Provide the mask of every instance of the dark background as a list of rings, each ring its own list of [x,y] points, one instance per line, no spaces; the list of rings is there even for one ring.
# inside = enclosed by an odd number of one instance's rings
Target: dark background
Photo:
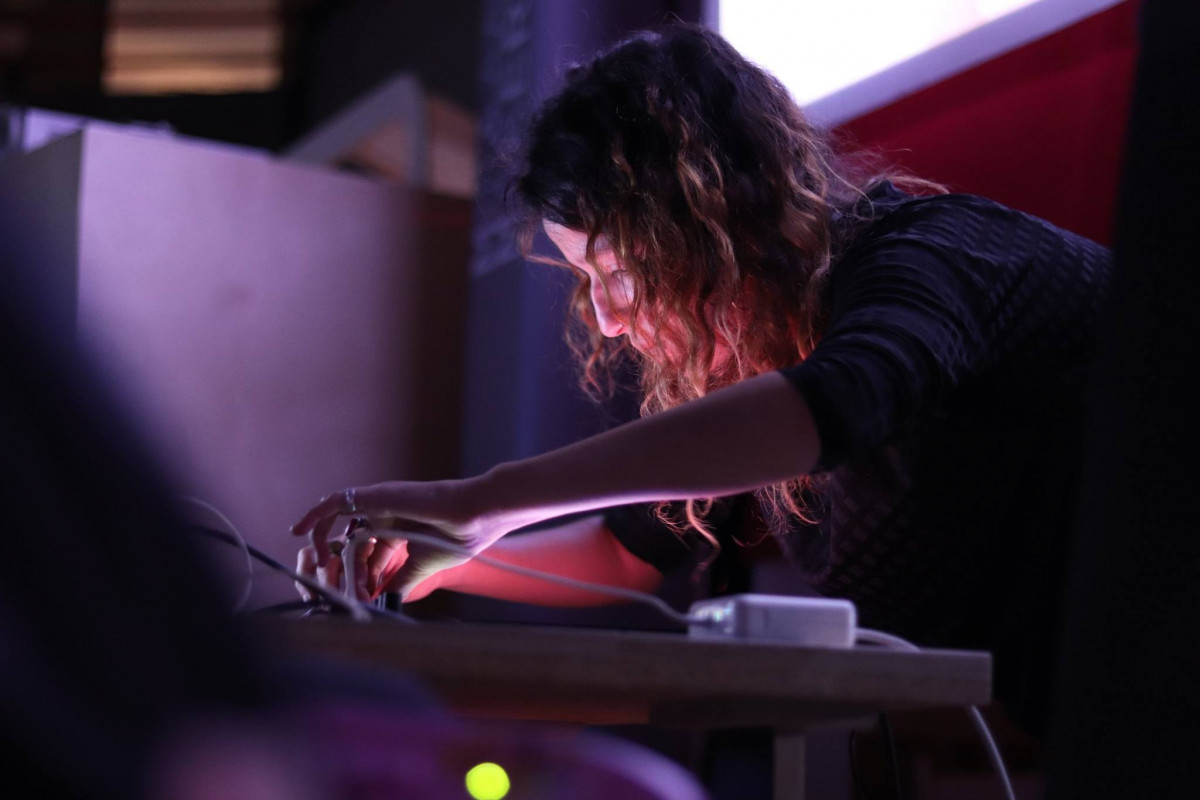
[[[0,49],[0,96],[4,101],[121,122],[164,122],[182,134],[278,151],[376,85],[397,72],[415,72],[426,86],[474,112],[478,109],[479,40],[484,3],[479,0],[441,0],[431,3],[390,0],[283,0],[278,14],[284,33],[281,85],[272,91],[212,95],[110,96],[102,91],[103,55],[108,3],[103,0],[5,0],[0,5],[0,25],[22,32],[22,46]],[[172,13],[163,24],[187,24],[188,14]],[[192,21],[211,18],[209,14],[195,14]],[[224,21],[240,21],[232,11]]]

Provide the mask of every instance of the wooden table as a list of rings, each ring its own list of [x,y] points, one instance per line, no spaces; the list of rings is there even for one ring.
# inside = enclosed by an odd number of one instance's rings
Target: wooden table
[[[605,725],[643,723],[707,728],[766,727],[774,730],[775,800],[804,797],[804,731],[810,727],[872,717],[881,711],[985,704],[991,700],[991,659],[988,653],[939,650],[911,653],[866,647],[847,650],[798,648],[784,645],[695,641],[681,634],[458,623],[426,623],[410,626],[385,622],[362,624],[336,618],[273,620],[269,633],[294,653],[315,653],[403,671],[421,679],[435,689],[453,711],[467,715]]]

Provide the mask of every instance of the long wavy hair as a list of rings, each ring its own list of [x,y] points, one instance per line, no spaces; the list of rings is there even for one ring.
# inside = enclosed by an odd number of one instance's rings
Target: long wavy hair
[[[814,349],[827,322],[826,286],[838,253],[871,214],[862,212],[867,191],[883,179],[936,192],[941,188],[894,172],[871,171],[870,159],[836,157],[828,135],[808,122],[785,88],[773,76],[744,59],[724,38],[702,27],[674,23],[660,31],[638,33],[568,71],[564,87],[540,107],[527,132],[524,169],[513,185],[524,214],[521,242],[527,257],[538,225],[547,220],[587,234],[586,259],[594,266],[598,242],[610,247],[634,288],[627,327],[654,332],[654,345],[649,352],[634,351],[627,339],[602,336],[593,310],[587,276],[580,271],[570,305],[575,322],[566,336],[582,366],[582,386],[595,397],[611,391],[613,370],[624,355],[636,359],[645,415],[661,411],[763,372],[798,363]],[[775,533],[797,520],[811,521],[816,476],[799,476],[756,491],[760,512]],[[681,518],[662,503],[658,514],[678,532],[690,526],[713,542],[704,520],[712,501],[688,501]]]

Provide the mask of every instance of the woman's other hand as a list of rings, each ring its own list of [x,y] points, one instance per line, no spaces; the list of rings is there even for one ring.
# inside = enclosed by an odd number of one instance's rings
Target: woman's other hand
[[[360,559],[356,573],[356,596],[361,602],[373,599],[384,591],[401,591],[400,568],[407,559],[407,543],[402,540],[384,539],[381,548],[378,537],[371,537],[355,551]],[[324,567],[318,568],[315,546],[307,545],[299,551],[296,571],[308,578],[336,592],[341,592],[341,582],[344,575],[341,541],[335,540],[330,543],[335,546]],[[444,569],[422,579],[403,595],[405,602],[414,602],[424,598],[437,589],[443,587],[443,579],[446,574]],[[297,581],[296,588],[302,599],[309,603],[314,599],[312,591]]]

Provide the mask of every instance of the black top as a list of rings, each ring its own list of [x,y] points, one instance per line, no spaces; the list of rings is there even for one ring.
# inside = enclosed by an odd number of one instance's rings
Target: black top
[[[830,284],[830,323],[818,346],[803,363],[780,371],[801,391],[814,417],[821,442],[821,523],[794,527],[778,542],[806,582],[820,593],[854,600],[862,625],[896,633],[925,646],[989,648],[995,656],[995,692],[1018,723],[1036,733],[1043,727],[1080,451],[1083,397],[1112,259],[1106,248],[1035,218],[969,194],[913,198],[884,183],[871,193],[872,204],[859,209],[871,216],[833,267]],[[629,550],[666,572],[694,557],[693,548],[654,522],[643,507],[609,511],[609,525]],[[724,511],[718,535],[731,543],[739,525],[744,498]]]

